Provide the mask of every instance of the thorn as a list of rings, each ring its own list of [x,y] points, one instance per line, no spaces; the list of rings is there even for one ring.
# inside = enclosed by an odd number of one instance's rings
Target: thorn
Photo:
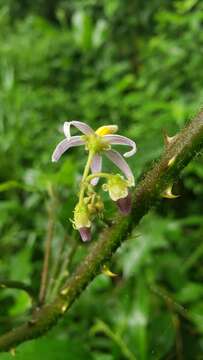
[[[171,167],[174,163],[176,159],[176,156],[174,156],[169,160],[167,165],[169,166],[167,167]]]
[[[118,276],[118,274],[111,272],[111,270],[105,265],[103,265],[102,269],[102,273],[110,277],[114,277]]]
[[[11,356],[14,356],[12,357],[16,356],[16,350],[17,349],[13,348],[9,350],[11,351],[10,352]]]
[[[164,130],[163,134],[164,138],[164,142],[167,147],[169,145],[175,140],[176,136],[177,135],[171,136],[173,137],[168,136],[166,132]]]
[[[62,296],[68,295],[67,294],[69,290],[69,288],[67,287],[63,289],[62,289],[60,293]]]
[[[176,195],[172,194],[172,186],[174,185],[169,185],[168,187],[161,195],[163,198],[174,199],[179,197],[181,195]]]
[[[68,307],[68,304],[66,303],[61,307],[61,311],[63,315],[66,311]]]
[[[32,326],[36,324],[37,320],[35,319],[30,319],[28,322],[29,325]]]

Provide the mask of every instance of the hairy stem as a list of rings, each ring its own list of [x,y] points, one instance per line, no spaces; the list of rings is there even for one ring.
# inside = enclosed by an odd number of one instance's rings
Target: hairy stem
[[[110,259],[122,242],[127,239],[133,227],[137,225],[142,217],[147,213],[151,206],[155,205],[161,197],[163,193],[177,178],[182,170],[194,156],[202,150],[203,146],[203,112],[202,112],[189,124],[167,145],[161,158],[138,185],[133,196],[133,206],[131,214],[125,217],[118,215],[113,225],[109,228],[104,230],[97,241],[90,246],[89,253],[76,269],[65,285],[60,293],[51,304],[45,305],[33,315],[30,321],[5,334],[0,337],[0,351],[6,351],[27,340],[39,337],[51,328],[56,322],[79,296],[89,284],[102,269],[103,264]]]

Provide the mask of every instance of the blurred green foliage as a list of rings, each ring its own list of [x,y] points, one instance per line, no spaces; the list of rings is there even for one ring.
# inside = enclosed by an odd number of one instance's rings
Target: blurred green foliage
[[[1,161],[0,184],[0,277],[31,282],[35,290],[38,291],[47,223],[48,188],[51,183],[58,196],[53,254],[57,253],[65,233],[72,233],[70,221],[77,191],[77,180],[84,163],[84,155],[81,149],[71,151],[57,164],[50,164],[51,153],[62,136],[61,127],[64,121],[75,119],[86,121],[94,128],[104,124],[115,123],[119,125],[121,133],[136,140],[138,147],[137,155],[130,162],[137,180],[163,150],[163,130],[172,136],[200,109],[203,96],[203,75],[202,66],[203,44],[203,4],[201,0],[141,0],[60,0],[54,1],[42,0],[30,1],[0,0],[0,157]],[[110,360],[117,359],[157,360],[162,359],[194,360],[203,358],[203,288],[202,279],[203,243],[202,198],[203,160],[199,157],[186,168],[176,189],[182,196],[176,200],[165,200],[144,219],[129,241],[118,251],[110,268],[120,275],[112,280],[101,275],[92,283],[64,320],[44,338],[21,345],[17,351],[17,360],[34,359],[39,356],[46,356],[49,360],[76,359]],[[0,297],[1,333],[23,320],[30,304],[28,297],[22,292],[15,290],[1,290]],[[89,249],[79,244],[71,269]],[[107,202],[106,221],[116,209]],[[10,354],[1,356],[2,360],[11,359]],[[97,233],[104,224],[98,224]]]

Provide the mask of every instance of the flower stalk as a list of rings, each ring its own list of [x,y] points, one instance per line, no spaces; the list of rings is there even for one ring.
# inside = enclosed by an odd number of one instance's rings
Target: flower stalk
[[[83,175],[81,182],[80,191],[79,199],[79,203],[81,206],[84,200],[84,195],[87,184],[86,185],[86,180],[89,173],[91,164],[94,154],[93,150],[92,152],[91,150],[88,155],[87,163],[86,164]]]

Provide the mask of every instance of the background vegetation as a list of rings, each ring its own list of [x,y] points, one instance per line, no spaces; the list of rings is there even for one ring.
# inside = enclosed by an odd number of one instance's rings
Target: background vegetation
[[[172,136],[196,113],[202,104],[203,92],[203,73],[202,69],[203,47],[203,3],[199,0],[68,0],[38,0],[31,2],[24,0],[0,0],[0,151],[1,166],[0,175],[0,277],[5,279],[20,280],[32,283],[36,293],[39,287],[44,243],[51,204],[50,187],[54,189],[57,199],[54,214],[56,222],[53,246],[53,266],[61,244],[65,238],[64,246],[75,251],[75,256],[70,255],[69,272],[89,248],[75,239],[73,245],[68,235],[72,232],[70,221],[76,195],[78,177],[84,164],[84,153],[79,149],[70,152],[57,165],[50,163],[51,154],[58,141],[62,139],[61,126],[65,120],[77,119],[88,122],[94,129],[103,124],[114,123],[119,125],[121,133],[136,140],[138,147],[137,155],[130,162],[137,180],[163,150],[163,130]],[[131,238],[117,253],[110,268],[119,275],[114,280],[101,274],[91,285],[73,307],[66,318],[44,338],[21,345],[17,350],[17,359],[22,360],[45,356],[50,360],[78,360],[83,359],[98,360],[129,359],[147,360],[170,359],[203,359],[203,263],[202,183],[203,175],[202,158],[198,158],[188,166],[175,190],[182,196],[175,200],[165,200],[146,216]],[[1,333],[23,320],[31,303],[25,292],[2,289],[0,293],[0,329]],[[106,200],[105,223],[116,210]],[[2,360],[11,359],[11,354],[0,355]],[[104,224],[98,224],[95,235]]]

